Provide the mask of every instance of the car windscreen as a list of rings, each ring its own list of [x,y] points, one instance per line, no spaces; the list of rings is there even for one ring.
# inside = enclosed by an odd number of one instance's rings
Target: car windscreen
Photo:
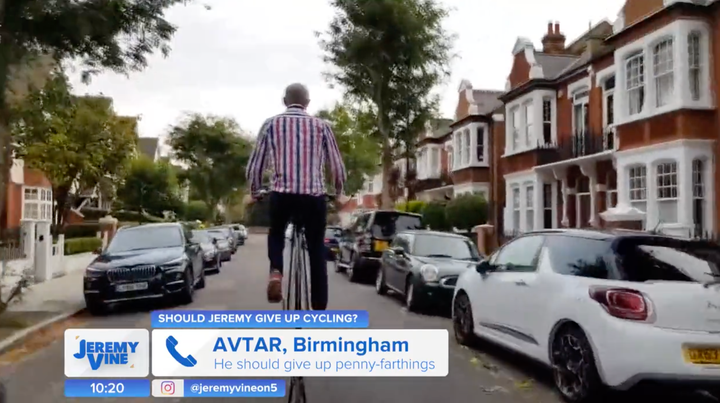
[[[182,231],[180,227],[172,226],[160,226],[156,227],[138,227],[126,230],[118,231],[115,235],[107,248],[107,252],[112,253],[161,248],[180,247],[184,246]]]
[[[412,248],[413,255],[424,257],[448,258],[468,260],[475,260],[479,259],[479,255],[474,245],[468,239],[457,237],[428,234],[416,234],[414,244]]]
[[[193,230],[192,233],[193,237],[196,242],[203,243],[209,243],[210,241],[208,234],[204,231]]]
[[[630,238],[619,243],[616,248],[621,271],[626,280],[639,282],[652,281],[678,281],[707,283],[720,279],[720,246],[707,242],[690,241],[670,238],[642,238],[636,239]]]
[[[339,228],[326,228],[325,233],[325,238],[330,239],[335,239],[340,238],[342,234],[342,230]]]
[[[374,218],[371,232],[373,237],[393,237],[397,232],[411,230],[422,229],[422,224],[419,216],[391,213],[377,213]]]
[[[213,239],[223,240],[227,240],[227,236],[224,232],[220,231],[209,231],[207,232],[208,236],[215,238]]]

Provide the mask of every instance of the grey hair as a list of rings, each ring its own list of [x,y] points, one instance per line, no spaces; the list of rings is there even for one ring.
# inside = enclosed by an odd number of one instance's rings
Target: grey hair
[[[284,102],[286,106],[294,105],[298,105],[307,106],[310,101],[309,96],[309,92],[306,86],[299,83],[295,83],[288,86],[285,91]]]

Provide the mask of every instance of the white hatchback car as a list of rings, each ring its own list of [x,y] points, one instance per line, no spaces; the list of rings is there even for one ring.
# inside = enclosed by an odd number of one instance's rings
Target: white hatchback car
[[[692,241],[637,232],[606,232],[586,230],[550,230],[525,234],[509,242],[476,268],[462,273],[457,283],[453,304],[454,331],[458,342],[466,345],[477,335],[544,363],[553,369],[556,387],[567,402],[585,402],[598,397],[607,388],[626,390],[642,381],[672,381],[717,392],[720,375],[720,246],[710,242]]]

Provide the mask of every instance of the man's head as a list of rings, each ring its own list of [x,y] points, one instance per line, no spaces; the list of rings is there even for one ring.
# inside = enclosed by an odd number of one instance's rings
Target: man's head
[[[309,96],[309,92],[307,88],[303,85],[299,83],[295,83],[288,86],[285,91],[285,95],[283,101],[286,106],[299,105],[305,108],[308,106],[310,101]]]

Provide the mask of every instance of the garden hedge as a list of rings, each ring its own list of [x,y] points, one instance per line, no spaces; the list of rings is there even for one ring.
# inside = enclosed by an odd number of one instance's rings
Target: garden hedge
[[[71,255],[83,253],[91,252],[96,250],[102,246],[102,239],[95,237],[86,237],[82,238],[65,239],[65,255]]]

